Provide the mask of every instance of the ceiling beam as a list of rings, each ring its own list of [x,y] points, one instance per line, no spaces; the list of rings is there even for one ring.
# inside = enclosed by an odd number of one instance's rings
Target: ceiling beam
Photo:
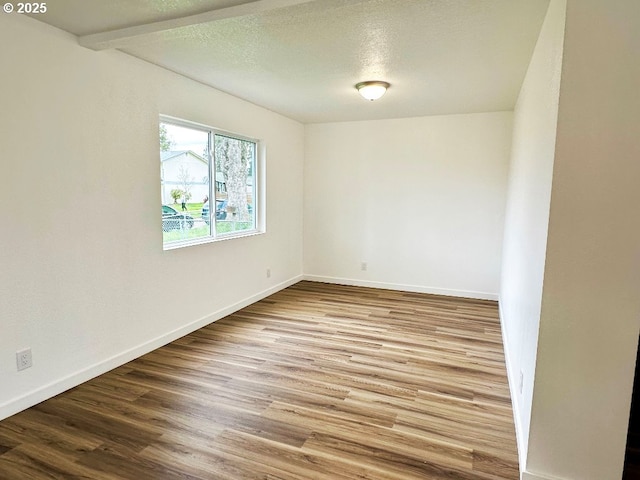
[[[295,5],[319,1],[317,0],[254,0],[247,3],[229,7],[221,8],[197,14],[161,21],[99,33],[80,36],[77,42],[83,46],[95,50],[101,50],[121,48],[134,43],[136,39],[152,34],[164,31],[236,17],[244,16]]]

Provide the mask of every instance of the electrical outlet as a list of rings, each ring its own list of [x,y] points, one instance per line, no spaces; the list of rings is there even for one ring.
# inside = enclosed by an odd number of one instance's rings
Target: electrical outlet
[[[361,265],[361,270],[363,271],[367,271],[367,262],[362,262]]]
[[[19,351],[17,351],[16,354],[17,370],[20,371],[32,367],[32,353],[30,348]]]
[[[266,271],[266,277],[269,278],[271,277],[271,270],[269,267]]]

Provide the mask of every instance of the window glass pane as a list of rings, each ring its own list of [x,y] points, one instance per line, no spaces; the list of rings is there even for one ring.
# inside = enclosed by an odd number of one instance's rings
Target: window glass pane
[[[160,122],[160,151],[163,243],[167,245],[173,242],[210,236],[211,232],[210,221],[208,213],[209,183],[209,132],[162,122]]]
[[[256,180],[255,176],[256,146],[255,142],[223,135],[216,134],[214,142],[215,187],[216,209],[215,215],[216,233],[222,235],[256,228],[256,194],[255,190]]]

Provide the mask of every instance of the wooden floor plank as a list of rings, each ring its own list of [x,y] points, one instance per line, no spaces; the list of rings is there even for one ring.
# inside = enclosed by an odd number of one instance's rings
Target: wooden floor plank
[[[308,282],[301,282],[217,322],[52,399],[0,422],[0,477],[4,480],[32,479],[231,480],[425,480],[518,480],[518,465],[514,430],[496,302]]]

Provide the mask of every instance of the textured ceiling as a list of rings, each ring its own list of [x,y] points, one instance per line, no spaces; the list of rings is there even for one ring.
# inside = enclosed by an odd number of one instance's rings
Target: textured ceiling
[[[251,2],[251,0],[50,0],[46,14],[31,15],[36,19],[41,20],[76,35],[84,35],[101,32],[190,15]]]
[[[78,35],[80,43],[94,49],[116,48],[305,123],[373,119],[508,110],[513,108],[548,6],[547,0],[138,0],[58,0],[50,3],[48,14],[36,18]],[[379,101],[367,102],[358,96],[353,86],[362,80],[385,80],[393,85]]]

